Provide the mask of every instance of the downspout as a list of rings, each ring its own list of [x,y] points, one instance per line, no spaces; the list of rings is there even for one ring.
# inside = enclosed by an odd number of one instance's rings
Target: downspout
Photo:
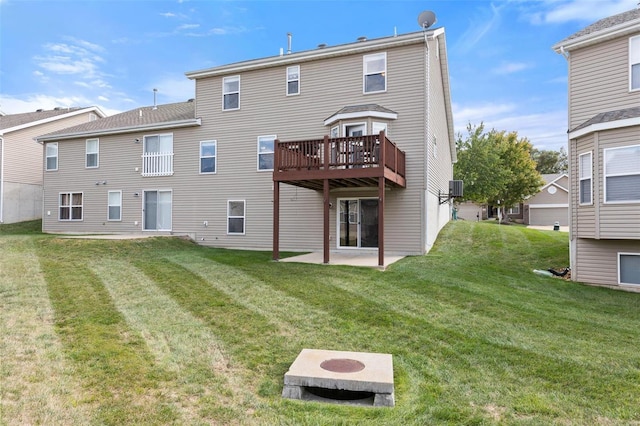
[[[576,245],[577,241],[574,237],[573,222],[573,213],[574,205],[572,195],[569,195],[569,211],[570,215],[569,220],[569,266],[572,271],[575,271],[576,260]],[[572,156],[575,151],[572,147],[572,142],[569,138],[567,142],[568,162],[568,170],[569,178],[571,181],[572,171]],[[561,45],[559,51],[568,63],[568,75],[571,76],[571,62],[569,61],[570,53],[566,51],[564,45]],[[569,103],[571,99],[569,95],[570,89],[568,86],[567,117],[567,122],[570,127],[570,107]],[[573,273],[572,276],[572,281],[577,281],[577,274]],[[568,80],[568,85],[572,84],[570,76]]]
[[[1,150],[0,159],[0,223],[4,223],[4,218],[3,214],[4,208],[4,175],[5,167],[4,163],[5,153],[4,140],[3,136],[0,136],[0,152]]]
[[[424,30],[425,54],[425,76],[426,80],[425,89],[426,90],[424,103],[425,102],[424,112],[425,120],[425,153],[424,164],[423,187],[424,187],[423,194],[424,199],[422,209],[422,222],[423,226],[422,235],[422,247],[426,253],[429,240],[428,234],[429,230],[428,221],[429,189],[429,185],[430,181],[429,176],[429,141],[430,115],[429,111],[430,107],[430,56],[427,32]]]

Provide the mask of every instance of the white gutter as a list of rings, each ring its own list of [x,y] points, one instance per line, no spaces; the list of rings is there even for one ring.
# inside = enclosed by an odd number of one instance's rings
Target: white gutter
[[[364,52],[397,46],[420,43],[423,38],[423,31],[392,37],[387,37],[378,39],[304,51],[281,56],[277,56],[247,61],[195,71],[187,72],[184,74],[190,79],[195,79],[207,77],[232,74],[251,70],[298,63],[330,57],[334,57]],[[427,31],[431,37],[436,36],[444,32],[442,28]]]
[[[108,135],[128,133],[139,131],[152,130],[160,130],[172,128],[179,128],[195,126],[201,126],[201,118],[193,119],[183,120],[161,123],[154,123],[116,128],[97,130],[84,131],[72,133],[37,137],[35,140],[39,143],[50,141],[57,141],[92,136]]]
[[[0,223],[4,223],[3,215],[4,205],[4,173],[5,169],[4,164],[5,153],[4,144],[4,140],[3,136],[0,136],[0,152],[1,150],[0,159]]]
[[[565,50],[571,50],[617,37],[626,35],[635,32],[640,26],[640,20],[634,19],[623,23],[597,32],[591,33],[558,43],[551,48],[558,53],[562,53],[566,58]]]

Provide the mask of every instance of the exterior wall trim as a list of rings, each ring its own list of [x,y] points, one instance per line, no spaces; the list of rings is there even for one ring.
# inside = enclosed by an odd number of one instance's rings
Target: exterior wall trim
[[[561,203],[557,204],[530,204],[528,205],[530,209],[541,208],[568,208],[570,204],[566,203]]]
[[[584,128],[575,131],[569,132],[569,139],[576,139],[585,135],[599,131],[617,129],[625,127],[637,126],[640,125],[640,117],[626,119],[603,123],[593,124]]]

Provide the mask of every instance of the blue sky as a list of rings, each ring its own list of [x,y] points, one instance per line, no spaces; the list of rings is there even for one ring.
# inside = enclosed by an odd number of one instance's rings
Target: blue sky
[[[194,96],[194,83],[184,76],[185,72],[240,61],[278,55],[281,48],[287,49],[287,33],[292,32],[292,51],[312,50],[320,43],[331,45],[348,43],[362,36],[375,38],[418,31],[417,17],[422,10],[433,10],[438,18],[434,27],[444,27],[447,40],[455,129],[466,135],[466,125],[483,123],[490,129],[516,131],[540,149],[558,149],[566,144],[567,62],[551,49],[552,45],[598,19],[637,7],[638,0],[527,0],[353,1],[198,1],[52,0],[44,1],[0,0],[0,110],[6,113],[19,113],[44,108],[97,105],[108,115],[153,103],[153,88],[157,88],[158,104],[183,101]]]

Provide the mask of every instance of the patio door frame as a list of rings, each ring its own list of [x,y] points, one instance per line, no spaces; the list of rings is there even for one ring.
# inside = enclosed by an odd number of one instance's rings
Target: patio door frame
[[[337,198],[336,231],[337,238],[336,239],[336,246],[338,249],[353,250],[371,250],[379,248],[379,235],[377,236],[378,244],[370,247],[362,246],[362,225],[363,227],[361,201],[364,200],[376,200],[376,215],[378,215],[379,202],[378,197],[343,197],[341,198]],[[342,206],[344,201],[357,201],[356,233],[357,231],[356,240],[356,246],[345,246],[341,245],[342,236],[341,221],[343,214]],[[380,220],[379,215],[375,224],[375,231],[377,235],[379,231],[378,222]]]

